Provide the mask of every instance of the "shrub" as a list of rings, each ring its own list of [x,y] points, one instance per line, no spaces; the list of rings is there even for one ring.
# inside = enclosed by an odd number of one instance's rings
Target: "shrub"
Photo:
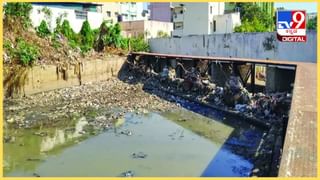
[[[32,7],[31,3],[24,3],[18,2],[20,3],[6,3],[6,5],[4,7],[4,12],[6,17],[8,16],[15,17],[19,17],[22,21],[24,28],[30,27],[31,23],[31,21],[29,17],[30,13],[32,9]]]
[[[168,33],[165,32],[161,30],[157,32],[157,37],[160,38],[164,38],[169,37]]]
[[[81,29],[80,32],[81,43],[81,47],[80,47],[82,51],[86,52],[90,50],[93,46],[94,40],[94,33],[91,29],[89,22],[87,20],[85,21],[84,21]]]
[[[129,39],[129,43],[131,47],[131,51],[135,52],[142,51],[148,52],[149,50],[149,46],[147,42],[146,43],[143,37],[144,36],[138,36],[140,37],[134,37]]]
[[[15,53],[15,56],[21,61],[19,62],[23,64],[21,65],[27,66],[32,65],[34,62],[39,56],[39,51],[37,47],[33,45],[28,43],[22,39],[18,39],[17,46]]]
[[[50,35],[51,33],[47,25],[46,21],[42,20],[41,23],[37,28],[37,33],[40,37],[44,37]]]
[[[61,29],[57,29],[58,32],[62,34],[69,40],[74,40],[75,38],[75,33],[71,27],[70,24],[68,20],[64,20],[61,26],[62,27],[57,27]]]

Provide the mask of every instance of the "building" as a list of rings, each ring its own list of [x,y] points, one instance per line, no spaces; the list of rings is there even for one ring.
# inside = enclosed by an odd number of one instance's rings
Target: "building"
[[[42,20],[45,20],[48,24],[50,30],[53,31],[56,26],[56,22],[57,18],[62,17],[62,20],[67,19],[69,22],[71,27],[74,31],[78,33],[81,29],[82,25],[85,20],[88,20],[89,24],[90,24],[91,28],[99,28],[103,20],[103,16],[101,12],[101,4],[95,3],[57,3],[49,2],[47,3],[32,3],[33,8],[30,14],[30,18],[33,25],[35,27],[39,26]],[[47,10],[51,11],[50,15],[44,11]]]
[[[103,19],[111,22],[114,23],[118,22],[119,14],[120,16],[121,12],[120,3],[118,2],[106,2],[102,4],[102,9]]]
[[[172,8],[171,3],[168,2],[164,3],[160,3],[152,2],[154,3],[150,3],[148,7],[150,12],[150,20],[160,21],[167,22],[172,22]]]
[[[121,27],[122,31],[122,35],[126,37],[132,37],[143,36],[146,40],[152,38],[156,38],[160,36],[160,34],[165,34],[170,37],[173,30],[173,23],[169,22],[156,21],[148,20],[140,20],[138,21],[124,21],[119,23]]]
[[[213,34],[218,34],[233,33],[236,26],[240,26],[241,25],[240,12],[236,12],[232,13],[229,13],[221,15],[217,15],[213,16]]]
[[[103,19],[109,21],[113,23],[115,23],[123,21],[131,21],[144,20],[148,20],[149,18],[149,11],[144,9],[143,4],[142,2],[104,2],[106,3],[102,3],[102,7]]]
[[[143,3],[141,2],[120,2],[120,8],[121,16],[120,21],[131,21],[144,20],[148,20],[149,16],[149,12],[143,8]]]
[[[233,29],[236,25],[240,25],[240,17],[239,13],[224,14],[225,7],[223,2],[211,2],[207,3],[172,3],[173,7],[173,19],[174,27],[173,36],[181,36],[203,34],[228,33],[232,33]]]

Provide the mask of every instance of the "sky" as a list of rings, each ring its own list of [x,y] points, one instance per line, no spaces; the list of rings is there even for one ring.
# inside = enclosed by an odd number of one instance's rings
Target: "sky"
[[[294,9],[301,10],[305,10],[308,12],[306,13],[317,12],[317,3],[315,2],[309,2],[293,3],[289,3],[291,2],[285,3],[276,3],[275,1],[274,6],[275,4],[275,8],[282,7],[286,8],[284,9],[288,9],[291,10],[289,9],[296,10]]]

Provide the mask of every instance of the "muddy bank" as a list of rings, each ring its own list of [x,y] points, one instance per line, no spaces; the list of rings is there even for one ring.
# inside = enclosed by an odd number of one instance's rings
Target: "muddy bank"
[[[176,108],[176,105],[163,100],[156,96],[145,92],[142,90],[143,84],[133,84],[129,85],[120,81],[114,77],[108,80],[96,83],[90,83],[79,86],[40,93],[20,98],[6,98],[4,101],[4,116],[5,122],[8,126],[16,128],[31,128],[38,127],[53,126],[61,121],[67,121],[85,116],[88,119],[101,124],[105,124],[104,121],[111,122],[116,119],[119,119],[126,112],[146,113],[149,111],[153,111],[158,112]]]

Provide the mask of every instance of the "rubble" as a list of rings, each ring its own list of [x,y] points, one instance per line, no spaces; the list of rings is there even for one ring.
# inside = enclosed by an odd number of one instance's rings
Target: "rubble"
[[[49,126],[70,119],[77,119],[84,117],[90,126],[94,127],[98,130],[105,130],[113,126],[113,123],[120,123],[121,120],[126,112],[135,112],[141,114],[147,113],[149,111],[155,111],[155,112],[171,110],[177,107],[176,105],[161,99],[161,98],[143,91],[143,84],[127,84],[115,78],[108,79],[110,80],[94,83],[90,83],[78,86],[40,93],[24,97],[12,98],[4,98],[4,104],[5,122],[8,126],[12,126],[16,128],[29,128],[41,126]],[[36,135],[42,136],[46,132],[40,132]]]
[[[169,69],[166,65],[159,74],[160,75],[149,73],[150,74],[136,73],[136,68],[132,67],[129,73],[128,71],[124,80],[130,78],[132,81],[144,83],[144,89],[153,93],[162,91],[196,101],[206,104],[215,106],[220,109],[224,109],[229,111],[242,113],[243,116],[249,118],[257,119],[259,124],[265,123],[267,127],[271,123],[275,121],[281,121],[283,117],[287,117],[288,116],[291,100],[291,94],[287,93],[276,93],[268,94],[258,93],[253,96],[249,93],[247,89],[243,86],[239,77],[234,75],[230,76],[223,87],[216,86],[210,79],[203,79],[197,69],[192,67],[190,71],[187,71],[184,67],[185,74],[183,78],[178,78],[173,75],[169,76]],[[183,66],[180,63],[178,65]],[[167,96],[161,93],[160,94]]]

